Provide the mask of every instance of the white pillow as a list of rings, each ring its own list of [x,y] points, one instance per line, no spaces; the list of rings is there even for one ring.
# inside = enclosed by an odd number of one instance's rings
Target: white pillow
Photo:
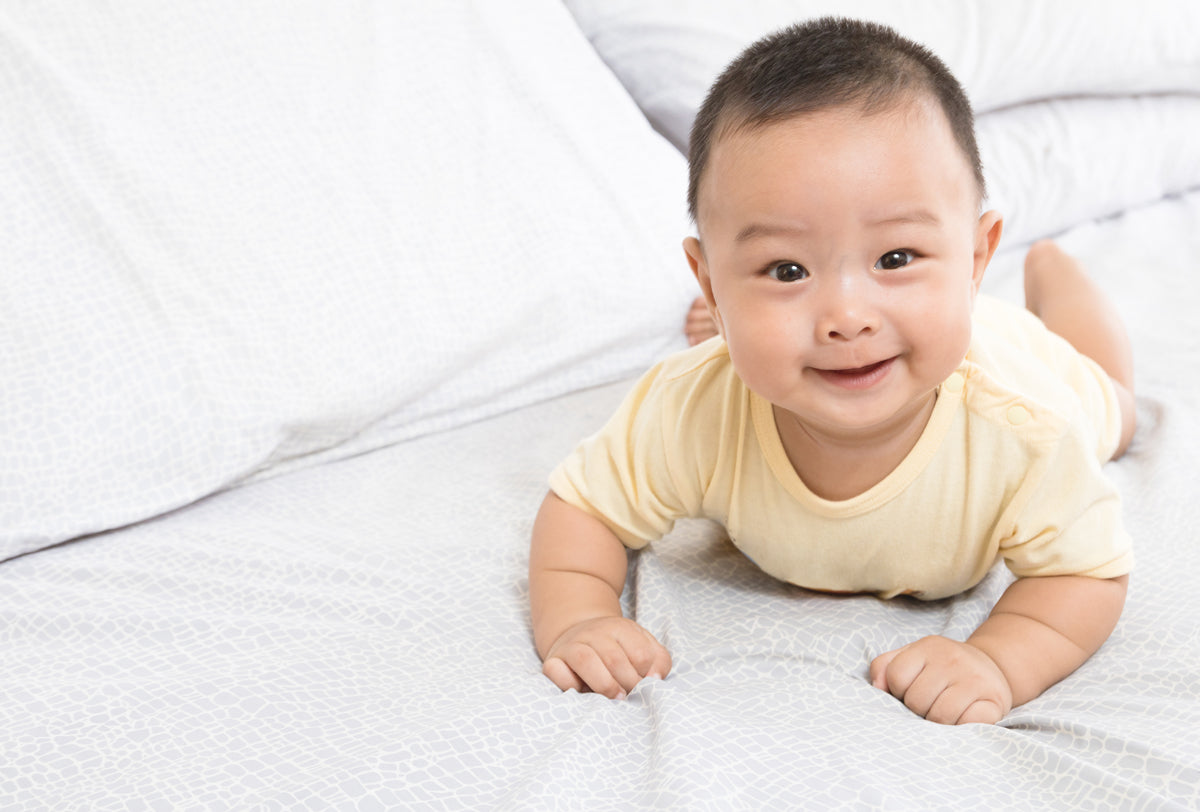
[[[178,3],[130,0],[114,4],[3,4],[0,11],[0,92],[7,126],[0,127],[0,241],[4,253],[0,298],[0,560],[65,539],[145,519],[245,479],[392,443],[639,371],[678,340],[693,286],[678,244],[686,229],[684,161],[649,125],[556,0],[446,0],[420,4],[375,0],[212,0]]]
[[[1005,214],[1004,244],[1022,243],[1057,233],[1081,223],[1159,200],[1164,196],[1200,187],[1200,95],[1148,95],[1112,98],[1082,97],[1025,104],[984,114],[977,120],[977,135],[988,188],[989,204]]]
[[[692,119],[714,78],[745,47],[765,34],[804,19],[828,15],[862,18],[884,23],[933,50],[946,62],[967,91],[977,113],[1032,100],[1064,95],[1157,92],[1200,92],[1200,4],[1191,0],[996,0],[739,0],[564,0],[591,41],[639,103],[650,120],[685,152]]]

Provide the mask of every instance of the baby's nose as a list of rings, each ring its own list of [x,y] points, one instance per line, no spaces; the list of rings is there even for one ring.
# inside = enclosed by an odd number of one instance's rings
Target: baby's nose
[[[821,304],[821,312],[817,322],[818,339],[824,341],[847,341],[873,334],[879,330],[879,317],[876,309],[872,304],[869,297],[853,283],[844,283],[831,286]]]

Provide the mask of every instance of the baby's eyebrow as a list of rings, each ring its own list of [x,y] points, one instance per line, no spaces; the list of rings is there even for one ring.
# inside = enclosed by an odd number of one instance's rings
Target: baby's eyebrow
[[[901,225],[920,225],[937,227],[942,225],[942,219],[928,209],[920,208],[884,214],[875,219],[869,219],[864,222],[869,227],[881,227]],[[804,235],[809,231],[801,225],[789,224],[751,223],[739,230],[734,239],[736,243],[743,243],[756,239],[779,236],[795,237]]]
[[[878,219],[867,221],[866,225],[873,227],[897,225],[906,225],[913,224],[935,226],[940,226],[943,221],[935,214],[925,209],[916,209],[882,216]]]
[[[741,229],[735,237],[735,242],[742,243],[754,239],[773,236],[799,236],[804,234],[808,231],[799,225],[777,225],[752,223]]]

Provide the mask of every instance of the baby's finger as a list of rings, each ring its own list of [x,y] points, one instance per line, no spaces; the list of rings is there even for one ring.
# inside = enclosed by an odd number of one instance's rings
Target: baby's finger
[[[887,675],[887,671],[888,667],[895,657],[900,653],[901,649],[896,649],[880,655],[873,659],[870,665],[869,672],[869,680],[874,688],[890,693]]]
[[[924,716],[929,721],[941,724],[950,725],[961,724],[967,709],[977,702],[978,694],[960,684],[947,686],[931,704]]]
[[[627,692],[611,672],[606,658],[589,646],[579,646],[570,656],[568,664],[574,672],[586,685],[591,691],[601,694],[611,699],[624,699]]]
[[[977,723],[990,724],[997,724],[1004,716],[1003,709],[992,700],[977,700],[968,707],[959,717],[957,724]]]
[[[547,677],[559,688],[564,691],[573,689],[580,692],[585,690],[586,686],[563,660],[557,657],[552,657],[545,660],[543,664],[543,674]]]
[[[604,660],[609,672],[620,686],[622,693],[626,695],[634,689],[643,676],[631,661],[626,651],[621,650],[610,653]]]
[[[660,644],[652,634],[643,628],[635,627],[618,639],[621,644],[638,680],[644,677],[653,676],[663,679],[670,670],[672,663],[670,655],[666,648]]]
[[[948,685],[947,676],[943,670],[924,667],[905,689],[901,698],[906,707],[921,716],[927,718],[934,705],[947,689]]]
[[[926,666],[926,659],[919,649],[914,648],[914,644],[910,644],[895,651],[881,656],[888,658],[885,665],[881,670],[881,680],[882,688],[903,701]]]
[[[653,656],[647,667],[643,672],[645,676],[654,678],[663,679],[667,676],[673,666],[673,662],[669,652],[665,647],[655,641],[655,645],[653,648]]]

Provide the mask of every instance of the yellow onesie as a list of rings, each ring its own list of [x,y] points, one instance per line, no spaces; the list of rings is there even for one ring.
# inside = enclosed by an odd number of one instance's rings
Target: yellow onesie
[[[1120,431],[1119,407],[1108,375],[1021,308],[981,296],[977,300],[972,341],[966,359],[939,388],[932,416],[912,452],[881,483],[843,502],[824,500],[811,492],[790,465],[776,428],[771,404],[748,390],[735,373],[720,337],[668,358],[643,376],[605,427],[580,445],[550,476],[551,489],[561,498],[601,519],[628,546],[636,549],[667,534],[680,517],[703,517],[722,523],[733,542],[766,573],[810,589],[940,598],[966,590],[980,581],[1000,555],[1017,576],[1082,575],[1108,579],[1131,571],[1131,542],[1122,525],[1119,494],[1100,469],[1117,445]]]

